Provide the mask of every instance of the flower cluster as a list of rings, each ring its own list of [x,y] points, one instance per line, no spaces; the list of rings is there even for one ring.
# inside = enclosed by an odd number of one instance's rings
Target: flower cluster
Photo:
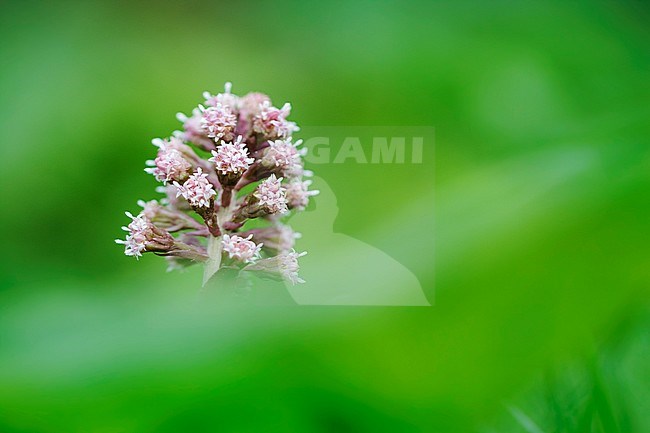
[[[245,267],[244,271],[254,271],[267,273],[272,276],[279,275],[287,281],[293,284],[304,283],[305,281],[299,277],[299,266],[298,259],[308,253],[306,252],[298,253],[292,249],[291,251],[281,253],[273,257],[260,260]]]
[[[193,208],[205,208],[211,206],[211,201],[216,194],[213,186],[207,179],[208,175],[202,172],[202,170],[199,166],[196,173],[190,176],[186,182],[182,185],[177,182],[173,182],[177,190],[176,197],[183,196]]]
[[[309,187],[313,181],[309,180],[302,181],[298,179],[294,179],[289,182],[286,188],[286,201],[289,208],[298,210],[300,211],[305,209],[309,202],[309,197],[319,194],[318,190],[309,190]]]
[[[150,160],[146,161],[147,168],[145,168],[145,172],[151,174],[159,181],[166,183],[173,180],[185,180],[191,172],[192,166],[189,161],[184,158],[181,151],[183,145],[182,141],[173,136],[170,140],[164,140],[156,139],[152,141],[159,149],[157,156],[154,160]]]
[[[230,142],[234,136],[234,132],[236,125],[236,118],[229,106],[224,106],[220,103],[215,104],[217,105],[206,108],[202,105],[198,105],[201,112],[201,119],[200,124],[207,136],[216,140],[223,139]]]
[[[251,240],[252,234],[245,238],[237,235],[232,235],[224,234],[222,240],[223,250],[231,259],[234,258],[240,261],[247,263],[253,262],[260,257],[260,251],[264,243],[257,244]]]
[[[148,161],[146,171],[162,184],[155,190],[165,195],[162,199],[138,203],[143,209],[137,216],[127,213],[132,221],[125,229],[128,233],[125,239],[115,241],[125,246],[125,255],[138,258],[147,252],[167,257],[171,268],[183,267],[197,262],[205,264],[204,282],[220,269],[226,267],[282,279],[293,284],[305,282],[298,276],[298,258],[307,253],[294,251],[295,241],[301,236],[281,221],[291,212],[304,210],[310,199],[319,192],[309,189],[311,172],[304,169],[303,157],[307,150],[299,148],[303,140],[294,141],[292,137],[299,127],[288,119],[292,106],[286,102],[280,109],[273,106],[269,97],[260,93],[250,93],[241,97],[231,93],[231,84],[226,82],[225,91],[214,95],[204,91],[204,101],[187,116],[181,113],[176,116],[182,123],[182,130],[176,131],[168,139],[156,139],[152,142],[158,149],[155,159]],[[266,224],[247,225],[253,219],[264,220]]]
[[[291,137],[292,133],[299,130],[298,126],[293,122],[285,120],[289,116],[291,109],[291,104],[285,103],[281,109],[271,106],[270,100],[265,100],[260,106],[259,113],[254,117],[253,128],[255,132],[265,135],[269,139],[286,138]]]
[[[259,201],[259,205],[266,209],[268,213],[274,213],[283,214],[288,212],[286,194],[286,189],[281,185],[282,178],[279,179],[273,174],[260,184],[255,191],[254,195]]]
[[[256,159],[248,157],[248,150],[240,134],[235,142],[229,143],[222,140],[220,145],[217,149],[212,151],[213,157],[208,160],[214,164],[221,183],[230,184],[234,184]]]

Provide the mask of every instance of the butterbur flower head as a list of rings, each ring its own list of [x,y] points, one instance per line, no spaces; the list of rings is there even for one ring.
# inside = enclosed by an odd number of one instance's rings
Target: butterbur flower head
[[[318,190],[310,190],[308,189],[312,182],[311,180],[307,180],[303,181],[296,179],[288,183],[286,190],[286,198],[288,206],[290,209],[304,210],[309,202],[309,197],[320,194]]]
[[[262,159],[262,163],[268,166],[276,167],[283,171],[283,170],[290,169],[295,164],[299,163],[302,152],[296,148],[302,143],[302,140],[298,140],[294,145],[289,138],[283,140],[273,140],[269,141],[269,146],[264,151],[264,155]]]
[[[239,102],[239,98],[235,95],[231,93],[232,83],[226,81],[224,88],[225,91],[216,95],[212,95],[208,92],[204,92],[203,95],[206,100],[204,105],[215,107],[218,105],[225,107],[229,107],[233,111],[238,110]]]
[[[128,232],[125,240],[117,239],[114,241],[119,244],[125,245],[125,255],[132,256],[137,258],[141,257],[143,252],[148,251],[154,251],[161,252],[170,250],[174,245],[174,239],[169,233],[154,226],[143,213],[134,217],[131,213],[126,212],[127,216],[133,220],[130,224],[122,229]]]
[[[201,122],[201,126],[208,137],[212,138],[216,141],[220,140],[231,141],[234,137],[234,132],[237,125],[236,121],[237,119],[230,107],[218,103],[214,106],[206,107],[200,105],[199,108],[202,114]]]
[[[298,261],[299,258],[307,254],[307,251],[298,253],[294,250],[290,251],[292,252],[284,253],[279,255],[279,267],[281,275],[288,281],[295,285],[296,284],[305,282],[298,274],[300,267]]]
[[[128,232],[125,240],[117,239],[114,241],[125,246],[124,255],[131,256],[138,258],[142,256],[142,252],[146,251],[146,243],[147,239],[146,235],[146,231],[148,227],[148,223],[143,215],[139,215],[135,217],[130,213],[126,211],[126,215],[133,220],[127,227],[122,227],[122,229]]]
[[[255,159],[248,156],[248,150],[242,140],[242,136],[238,136],[235,142],[229,143],[222,141],[220,146],[217,147],[217,150],[213,150],[212,153],[213,157],[207,160],[214,163],[218,172],[224,175],[228,175],[232,174],[239,175],[243,174],[255,160]]]
[[[311,174],[304,166],[305,149],[300,148],[301,140],[293,141],[292,134],[299,129],[295,123],[288,120],[292,106],[287,103],[277,109],[266,94],[253,92],[240,97],[232,93],[232,84],[226,83],[224,91],[215,95],[204,91],[204,102],[188,116],[180,113],[176,116],[183,124],[182,131],[174,131],[170,138],[152,140],[158,151],[145,170],[163,184],[158,186],[159,200],[139,201],[142,211],[137,216],[127,213],[131,220],[126,228],[126,238],[117,240],[126,255],[138,258],[147,252],[166,257],[172,269],[183,268],[194,263],[205,263],[204,284],[224,268],[238,272],[254,272],[258,275],[297,284],[304,281],[298,276],[298,259],[306,253],[296,253],[294,247],[300,235],[281,222],[285,213],[304,209],[310,197],[318,193],[308,189],[309,183],[302,178]],[[258,219],[256,224],[246,224],[253,219]]]
[[[127,211],[125,215],[133,220],[125,227],[121,228],[131,234],[137,234],[141,233],[145,231],[150,227],[150,223],[146,216],[142,213],[141,213],[134,217],[131,213]]]
[[[273,174],[272,174],[258,186],[253,195],[259,200],[259,205],[267,209],[269,213],[273,214],[278,213],[282,214],[288,211],[287,202],[285,195],[285,188],[283,188],[281,182],[283,178],[278,178]]]
[[[172,181],[184,181],[192,171],[192,166],[183,156],[179,150],[170,146],[160,146],[157,157],[152,161],[147,161],[148,168],[145,168],[145,172],[151,174],[159,181],[166,183]]]
[[[209,182],[207,174],[202,172],[202,168],[197,168],[197,172],[190,176],[186,182],[182,185],[176,182],[173,184],[177,189],[177,196],[183,196],[192,207],[203,208],[210,206],[211,199],[216,195],[213,185]]]
[[[260,260],[245,267],[244,271],[259,271],[271,276],[278,277],[294,285],[306,282],[299,275],[300,266],[299,265],[298,259],[308,253],[306,252],[297,253],[294,249],[290,251],[281,253],[276,256]]]
[[[281,109],[271,106],[270,101],[264,101],[260,106],[259,113],[254,117],[253,124],[253,130],[258,133],[264,134],[269,139],[286,138],[291,137],[292,133],[299,130],[298,126],[293,122],[286,120],[291,110],[291,105],[287,102]]]
[[[266,95],[261,93],[253,92],[249,93],[240,99],[240,111],[241,115],[250,117],[251,118],[257,116],[261,114],[262,107],[266,104],[270,104],[270,98]]]
[[[232,235],[224,234],[222,240],[222,246],[223,250],[231,259],[235,259],[247,263],[253,263],[260,255],[260,251],[263,244],[257,244],[251,240],[252,234],[245,238],[237,235]]]

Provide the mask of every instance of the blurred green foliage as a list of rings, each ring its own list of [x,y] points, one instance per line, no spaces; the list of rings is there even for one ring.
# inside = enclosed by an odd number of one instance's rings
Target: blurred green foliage
[[[62,2],[5,1],[0,6],[0,107],[3,246],[0,264],[0,431],[32,432],[317,431],[496,431],[648,431],[648,321],[644,318],[650,279],[648,228],[650,205],[650,8],[643,2],[432,2],[428,1],[252,2]],[[141,170],[154,151],[149,141],[179,127],[173,114],[192,110],[203,90],[217,91],[230,79],[236,92],[264,91],[277,102],[292,101],[294,120],[303,125],[435,126],[436,145],[426,148],[422,165],[325,164],[312,167],[333,187],[340,211],[334,229],[381,249],[415,273],[434,308],[353,308],[226,305],[197,298],[200,270],[165,274],[162,259],[128,260],[112,242],[137,199],[153,197],[154,181]],[[537,385],[546,370],[547,392]],[[318,226],[304,236],[318,236]]]
[[[486,431],[502,431],[532,433],[545,432],[615,432],[646,431],[650,428],[648,414],[650,410],[650,369],[647,362],[648,357],[650,316],[646,310],[641,312],[633,312],[605,339],[607,344],[580,359],[575,359],[558,366],[551,366],[537,376],[529,388],[516,398],[516,404],[507,404],[508,409]]]

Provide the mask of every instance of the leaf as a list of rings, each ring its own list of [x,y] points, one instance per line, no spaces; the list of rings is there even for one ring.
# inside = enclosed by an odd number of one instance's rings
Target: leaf
[[[204,287],[207,283],[215,274],[219,270],[221,263],[222,248],[221,237],[215,237],[210,235],[208,238],[207,248],[207,252],[209,257],[204,266],[204,270],[202,287]]]

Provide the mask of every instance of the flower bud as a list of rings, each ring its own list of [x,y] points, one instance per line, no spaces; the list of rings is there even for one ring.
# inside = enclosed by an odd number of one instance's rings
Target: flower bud
[[[254,192],[247,197],[243,206],[238,209],[233,218],[232,222],[239,223],[250,218],[256,218],[267,215],[278,214],[282,214],[288,211],[285,194],[285,189],[281,185],[282,178],[277,179],[275,175],[272,175],[259,185]]]

